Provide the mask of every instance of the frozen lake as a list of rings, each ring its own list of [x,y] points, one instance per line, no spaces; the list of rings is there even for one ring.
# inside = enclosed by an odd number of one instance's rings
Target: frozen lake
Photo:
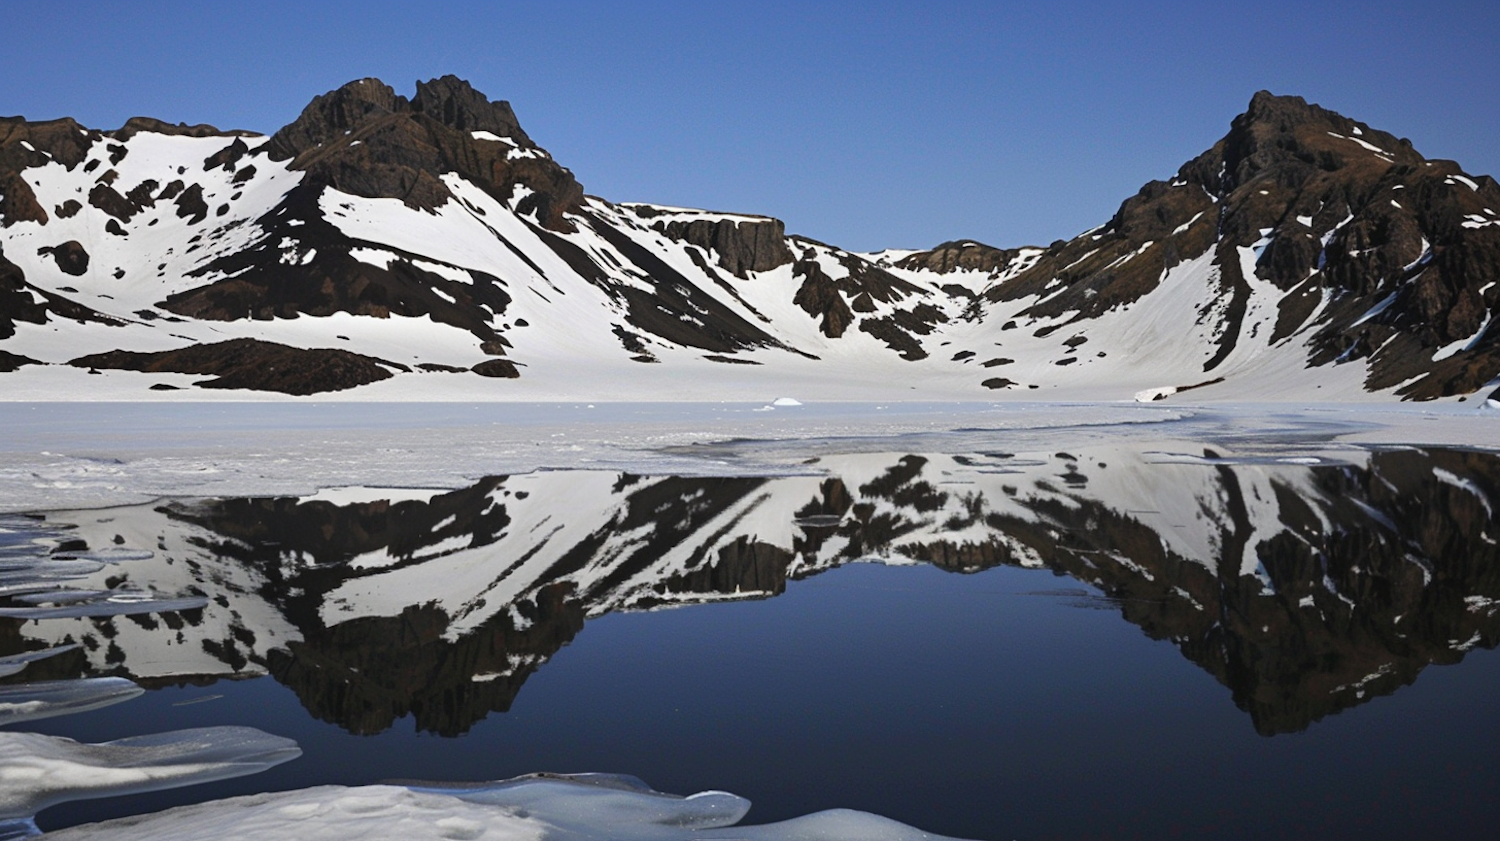
[[[58,803],[37,818],[46,830],[241,794],[402,779],[480,781],[543,771],[636,774],[661,791],[726,790],[750,799],[753,824],[839,807],[869,811],[939,834],[971,838],[1479,837],[1496,823],[1497,728],[1487,702],[1500,688],[1500,529],[1496,413],[1459,407],[1173,407],[1102,405],[785,405],[512,405],[16,404],[0,407],[0,539],[0,659],[65,647],[14,670],[0,687],[107,676],[132,680],[145,694],[105,708],[9,725],[0,731],[0,776],[58,742],[2,740],[23,733],[95,743],[183,728],[254,728],[296,742],[302,756],[194,787]]]

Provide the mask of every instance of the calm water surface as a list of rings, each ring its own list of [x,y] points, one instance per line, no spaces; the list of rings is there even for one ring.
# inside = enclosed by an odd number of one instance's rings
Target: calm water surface
[[[1330,838],[1486,837],[1500,817],[1500,725],[1492,711],[1500,690],[1500,560],[1492,501],[1500,502],[1500,460],[1488,453],[1407,449],[1353,454],[1346,463],[1305,464],[1205,450],[1117,446],[1068,453],[870,454],[822,459],[826,477],[645,477],[603,472],[554,472],[490,478],[459,492],[354,488],[307,498],[182,500],[98,511],[48,513],[35,527],[72,526],[50,539],[53,557],[106,548],[147,550],[67,585],[207,596],[203,609],[131,616],[0,620],[0,655],[78,641],[82,648],[34,664],[6,681],[125,675],[152,691],[109,709],[19,726],[89,742],[214,723],[248,725],[297,740],[305,755],[257,776],[132,797],[65,803],[40,814],[45,829],[256,791],[398,779],[491,780],[540,770],[635,773],[663,791],[730,790],[753,800],[752,823],[841,806],[876,812],[937,833],[968,838]]]

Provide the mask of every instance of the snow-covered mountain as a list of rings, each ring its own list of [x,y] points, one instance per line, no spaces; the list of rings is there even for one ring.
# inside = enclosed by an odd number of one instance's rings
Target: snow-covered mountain
[[[27,679],[120,675],[147,685],[268,673],[295,690],[312,714],[360,733],[380,732],[408,714],[421,729],[454,735],[512,702],[528,677],[600,615],[614,611],[775,596],[791,582],[853,562],[926,563],[963,574],[1005,564],[1047,570],[1098,590],[1042,585],[1070,600],[1118,612],[1152,638],[1169,642],[1224,685],[1262,733],[1284,732],[1409,684],[1427,665],[1458,662],[1470,649],[1500,644],[1500,559],[1492,507],[1500,496],[1500,459],[1489,453],[1408,449],[1367,453],[1348,464],[1308,465],[1179,445],[1173,455],[1160,445],[1103,445],[1070,453],[958,455],[865,454],[824,458],[825,477],[645,477],[609,471],[556,471],[490,478],[453,492],[344,489],[303,497],[204,500],[52,514],[49,524],[70,523],[61,557],[115,550],[124,556],[53,594],[33,586],[22,609],[0,624],[0,655],[78,643],[80,648],[28,665]],[[76,605],[75,589],[124,589],[198,597],[202,607],[150,615],[69,618],[48,605]],[[31,622],[24,609],[53,612]]]
[[[58,120],[0,119],[0,372],[9,397],[142,397],[152,390],[202,398],[207,388],[308,395],[350,390],[367,399],[725,398],[753,390],[834,398],[911,396],[1154,399],[1199,386],[1203,397],[1272,399],[1437,398],[1487,389],[1500,373],[1500,340],[1488,330],[1500,303],[1500,185],[1415,153],[1410,143],[1295,98],[1258,93],[1224,138],[1165,181],[1150,182],[1101,227],[1045,247],[1004,249],[958,240],[927,250],[858,254],[792,235],[774,218],[610,201],[586,195],[574,175],[524,133],[511,108],[448,76],[421,84],[410,99],[372,78],[316,97],[295,121],[268,137],[137,118],[109,133]]]

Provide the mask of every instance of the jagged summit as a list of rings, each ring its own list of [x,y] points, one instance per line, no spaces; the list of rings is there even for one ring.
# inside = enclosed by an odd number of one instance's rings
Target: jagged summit
[[[1165,180],[1148,182],[1099,227],[1046,247],[999,248],[958,238],[927,250],[859,254],[792,234],[773,217],[611,201],[586,195],[575,177],[525,133],[509,103],[490,100],[462,79],[420,81],[409,98],[377,79],[357,80],[313,99],[296,119],[269,137],[135,118],[111,133],[66,120],[0,119],[0,361],[19,380],[90,391],[100,380],[69,381],[68,369],[113,371],[102,381],[169,390],[224,388],[304,394],[356,388],[400,399],[412,393],[505,399],[703,399],[804,388],[844,398],[1020,396],[1079,399],[1161,398],[1192,387],[1204,396],[1258,400],[1459,397],[1500,386],[1500,335],[1489,330],[1500,303],[1500,186],[1449,161],[1425,160],[1409,142],[1295,97],[1258,92],[1220,140]]]
[[[451,75],[418,84],[416,96],[409,100],[378,79],[359,79],[313,99],[296,120],[274,133],[264,148],[271,161],[290,161],[290,168],[308,171],[317,182],[351,194],[372,198],[399,198],[412,207],[434,209],[448,200],[452,192],[441,182],[444,173],[460,174],[504,202],[520,187],[529,192],[527,211],[534,210],[549,228],[569,229],[564,215],[579,209],[584,191],[568,170],[557,164],[525,134],[508,102],[492,102],[466,82]]]

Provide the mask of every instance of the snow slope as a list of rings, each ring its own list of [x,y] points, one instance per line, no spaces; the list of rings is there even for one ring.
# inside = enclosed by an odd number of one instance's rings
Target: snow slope
[[[749,394],[813,394],[825,399],[1163,399],[1197,388],[1196,400],[1321,401],[1466,396],[1500,376],[1490,325],[1500,298],[1489,255],[1500,246],[1500,189],[1296,98],[1258,95],[1227,137],[1167,183],[1150,183],[1107,224],[1052,247],[1003,251],[965,240],[925,250],[857,254],[787,234],[774,218],[588,198],[566,170],[522,133],[509,110],[450,77],[422,85],[410,102],[374,80],[360,80],[314,101],[298,120],[271,137],[212,134],[159,124],[107,134],[71,124],[7,121],[0,166],[14,174],[0,236],[0,370],[6,399],[211,399],[313,394],[381,400],[717,400]],[[1320,171],[1288,153],[1245,170],[1243,144],[1330,146]],[[1403,191],[1429,197],[1416,211],[1399,201]]]

